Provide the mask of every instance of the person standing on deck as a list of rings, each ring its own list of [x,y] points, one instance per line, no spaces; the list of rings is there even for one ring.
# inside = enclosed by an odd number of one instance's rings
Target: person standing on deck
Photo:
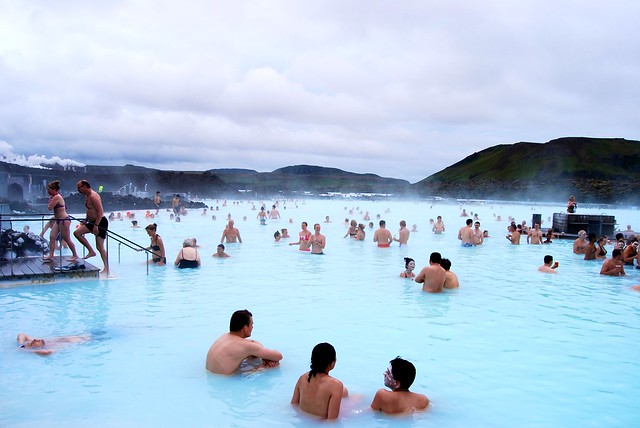
[[[90,233],[95,234],[96,247],[101,256],[104,267],[101,273],[109,273],[108,258],[104,243],[105,239],[107,235],[108,221],[104,214],[102,202],[100,195],[91,188],[90,183],[86,180],[80,180],[77,184],[77,191],[85,196],[86,218],[74,232],[76,239],[88,250],[88,254],[83,258],[86,259],[96,256],[95,252],[84,235]]]

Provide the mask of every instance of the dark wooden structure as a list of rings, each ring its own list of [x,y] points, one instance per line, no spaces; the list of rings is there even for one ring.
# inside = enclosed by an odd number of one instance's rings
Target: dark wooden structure
[[[555,233],[562,238],[577,238],[579,230],[583,230],[589,233],[595,233],[598,237],[605,236],[612,238],[615,236],[615,228],[616,222],[614,216],[604,215],[576,214],[562,213],[553,213],[553,228]]]
[[[92,265],[81,259],[77,262],[68,262],[65,257],[56,256],[52,262],[45,263],[40,255],[35,257],[20,257],[13,259],[4,261],[0,261],[0,288],[7,288],[22,285],[49,283],[59,280],[99,278],[100,269]]]

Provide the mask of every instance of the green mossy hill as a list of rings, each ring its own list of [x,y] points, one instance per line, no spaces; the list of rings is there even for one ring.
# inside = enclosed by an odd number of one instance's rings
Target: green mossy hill
[[[574,194],[585,202],[634,202],[639,199],[640,181],[640,142],[632,140],[595,138],[560,138],[543,144],[523,142],[509,145],[498,145],[476,153],[415,184],[416,190],[421,194],[434,194],[454,197],[547,200],[560,200]]]

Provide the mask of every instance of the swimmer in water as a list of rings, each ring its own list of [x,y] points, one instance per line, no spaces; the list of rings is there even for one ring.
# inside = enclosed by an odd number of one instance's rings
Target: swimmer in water
[[[559,264],[558,262],[554,262],[553,256],[549,255],[545,255],[544,258],[544,264],[539,267],[538,271],[546,273],[555,274],[557,273],[556,269],[558,268]]]
[[[336,362],[336,352],[334,347],[328,343],[319,343],[312,349],[310,370],[299,377],[295,387],[291,401],[291,404],[298,405],[300,410],[325,419],[338,419],[342,398],[348,396],[348,391],[343,385],[341,381],[330,376],[329,373],[335,366]]]
[[[387,414],[398,414],[413,411],[418,411],[426,409],[429,404],[429,400],[425,395],[408,391],[415,379],[416,373],[415,366],[410,362],[399,357],[390,361],[390,366],[384,373],[384,385],[392,391],[383,388],[378,390],[370,406],[373,410],[380,411]]]
[[[72,343],[82,343],[91,340],[91,336],[74,336],[60,337],[47,340],[29,337],[26,333],[19,333],[17,337],[17,342],[21,345],[20,348],[24,350],[29,351],[41,356],[48,356],[55,352],[57,348],[65,344]]]
[[[380,228],[374,232],[373,241],[381,248],[385,248],[390,247],[390,245],[393,241],[392,235],[390,231],[385,228],[386,224],[385,220],[380,220],[379,224]]]
[[[404,278],[412,279],[417,275],[413,272],[415,268],[415,263],[414,259],[407,257],[404,258],[405,262],[405,271],[404,271],[400,273],[400,278]]]
[[[289,243],[289,246],[299,245],[299,251],[310,251],[311,243],[310,238],[312,233],[307,229],[308,225],[307,222],[301,222],[301,232],[299,232],[299,241]]]

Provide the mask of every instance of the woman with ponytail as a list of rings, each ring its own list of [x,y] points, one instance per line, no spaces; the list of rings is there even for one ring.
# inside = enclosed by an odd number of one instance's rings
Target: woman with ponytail
[[[348,395],[348,391],[340,381],[330,376],[329,373],[335,366],[336,362],[336,352],[333,346],[328,343],[320,343],[313,348],[311,358],[310,370],[306,373],[300,376],[295,387],[291,403],[298,405],[300,409],[306,412],[325,419],[335,419],[338,417],[342,398]]]

